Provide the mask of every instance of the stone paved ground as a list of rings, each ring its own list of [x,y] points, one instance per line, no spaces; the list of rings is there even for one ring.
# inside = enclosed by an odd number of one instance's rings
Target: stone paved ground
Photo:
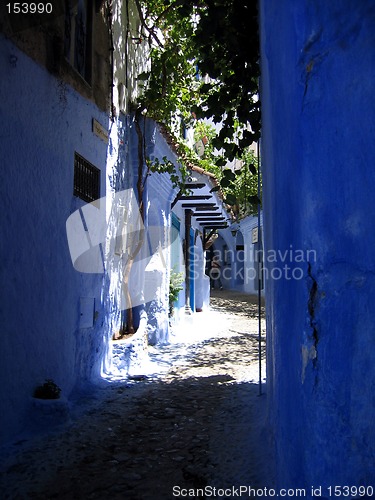
[[[83,398],[72,410],[71,422],[62,428],[14,446],[15,451],[3,461],[0,488],[0,499],[91,499],[162,500],[185,497],[216,498],[238,498],[235,490],[224,495],[219,489],[247,486],[261,488],[273,486],[272,458],[269,435],[265,423],[267,399],[265,395],[259,396],[258,375],[258,336],[257,305],[252,297],[216,290],[212,296],[211,310],[197,314],[184,329],[177,331],[173,343],[161,348],[150,348],[150,363],[147,378],[139,376],[132,380],[107,381],[98,389]],[[264,327],[263,323],[262,351],[265,346]]]

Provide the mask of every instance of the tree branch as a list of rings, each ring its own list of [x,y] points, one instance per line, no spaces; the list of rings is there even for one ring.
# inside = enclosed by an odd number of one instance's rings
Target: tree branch
[[[139,1],[140,0],[134,0],[138,11],[140,21],[142,26],[156,42],[159,46],[159,47],[163,48],[164,46],[162,42],[160,41],[158,37],[154,31],[154,27],[150,28],[148,26],[145,19],[143,14],[141,5]]]

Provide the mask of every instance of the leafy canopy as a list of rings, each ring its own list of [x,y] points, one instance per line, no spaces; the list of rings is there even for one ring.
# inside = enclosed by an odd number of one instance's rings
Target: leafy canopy
[[[151,71],[138,76],[145,81],[145,89],[139,103],[152,118],[165,124],[174,134],[194,124],[199,128],[200,119],[209,118],[214,122],[220,124],[219,131],[211,134],[205,154],[201,159],[195,156],[195,162],[209,171],[221,167],[215,173],[221,181],[222,189],[233,192],[227,201],[237,202],[240,195],[251,204],[250,197],[255,195],[252,189],[244,195],[238,185],[240,176],[229,169],[221,170],[229,162],[237,160],[244,165],[254,165],[253,169],[245,168],[243,182],[249,182],[249,186],[254,184],[250,177],[256,174],[255,159],[248,160],[249,146],[260,137],[260,103],[258,97],[259,55],[257,0],[195,0],[188,3],[181,0],[136,0],[141,16],[141,35],[150,45]],[[221,154],[214,154],[215,149]]]

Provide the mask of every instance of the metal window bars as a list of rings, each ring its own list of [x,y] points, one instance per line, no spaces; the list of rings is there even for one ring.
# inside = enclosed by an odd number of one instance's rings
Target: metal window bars
[[[74,164],[74,190],[73,194],[85,201],[90,202],[97,200],[100,196],[100,170],[77,153],[75,153]]]

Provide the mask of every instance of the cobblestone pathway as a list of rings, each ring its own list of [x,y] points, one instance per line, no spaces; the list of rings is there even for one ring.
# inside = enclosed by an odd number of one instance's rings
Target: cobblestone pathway
[[[197,314],[186,332],[181,332],[171,344],[162,348],[150,348],[150,360],[158,369],[152,374],[132,380],[109,382],[82,401],[73,410],[70,424],[59,430],[15,446],[16,450],[3,462],[0,489],[0,499],[89,499],[164,500],[195,495],[201,498],[236,498],[236,490],[222,491],[243,486],[262,488],[272,486],[272,460],[265,424],[266,396],[258,397],[258,338],[257,306],[246,296],[216,291],[212,300],[211,311]]]

